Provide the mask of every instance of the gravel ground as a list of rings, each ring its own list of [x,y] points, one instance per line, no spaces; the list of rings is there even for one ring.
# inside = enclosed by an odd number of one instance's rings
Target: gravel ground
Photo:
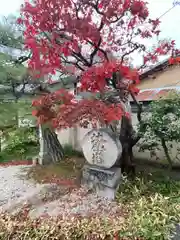
[[[97,196],[91,192],[84,188],[77,189],[72,192],[62,195],[59,186],[50,184],[36,184],[22,177],[23,174],[26,174],[28,166],[11,166],[7,167],[0,167],[0,212],[6,211],[10,213],[16,213],[21,210],[25,206],[29,205],[31,209],[29,213],[30,217],[34,218],[46,215],[56,217],[68,218],[75,215],[88,216],[92,215],[103,216],[109,216],[113,214],[120,214],[120,209],[115,202],[111,202],[106,199]],[[56,201],[52,198],[56,195]],[[44,201],[45,195],[46,197],[46,201]],[[59,198],[58,195],[59,192]]]
[[[41,192],[46,188],[47,188],[47,183],[46,185],[36,184],[32,182],[27,180],[22,176],[26,174],[26,173],[29,167],[30,166],[10,166],[6,167],[0,167],[0,212],[6,211],[11,212],[18,211],[23,205],[28,203],[31,204],[35,204],[40,201],[41,201],[41,198],[39,194]]]
[[[24,173],[25,174],[28,167],[30,166],[10,166],[6,167],[0,167],[0,206],[1,206],[8,202],[8,203],[18,199],[19,198],[28,196],[31,194],[33,194],[42,188],[42,186],[38,184],[34,184],[19,177],[21,174],[22,178]]]
[[[118,205],[114,202],[111,202],[106,199],[101,198],[92,193],[89,193],[86,188],[81,188],[79,189],[74,191],[61,197],[60,199],[53,201],[37,207],[33,209],[30,213],[31,218],[37,218],[35,217],[46,215],[56,217],[60,214],[60,215],[63,219],[67,219],[73,217],[71,216],[79,215],[83,217],[85,217],[95,215],[99,217],[111,216],[112,214],[113,216],[117,215],[121,216],[122,214],[121,210]]]

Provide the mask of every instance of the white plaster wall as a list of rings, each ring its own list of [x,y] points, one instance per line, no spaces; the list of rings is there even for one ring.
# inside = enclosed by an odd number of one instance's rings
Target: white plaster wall
[[[71,144],[70,135],[70,129],[65,129],[60,131],[58,130],[56,131],[58,138],[58,139],[62,145],[69,144]]]
[[[87,132],[91,130],[91,127],[86,128],[86,129],[78,127],[74,129],[69,129],[58,131],[57,132],[59,141],[60,141],[62,145],[68,144],[72,145],[73,148],[78,150],[81,151],[81,143],[83,140],[83,138]],[[150,160],[156,160],[156,158],[154,157],[152,158],[149,151],[148,150],[144,152],[140,152],[139,153],[137,145],[134,148],[134,155],[136,158]],[[178,154],[177,148],[179,147],[180,149],[180,144],[173,143],[173,147],[170,154],[174,162],[180,162],[180,154]],[[164,162],[166,158],[165,157],[163,150],[161,148],[160,152],[158,149],[156,152],[157,157],[161,160],[160,161]],[[136,128],[138,121],[136,116],[133,112],[132,117],[133,126]]]
[[[56,132],[58,136],[58,138],[61,144],[64,145],[68,144],[70,145],[77,150],[81,151],[81,143],[83,140],[83,139],[87,132],[88,132],[92,129],[91,127],[85,128],[75,127],[77,128],[73,128],[62,130],[57,130]]]

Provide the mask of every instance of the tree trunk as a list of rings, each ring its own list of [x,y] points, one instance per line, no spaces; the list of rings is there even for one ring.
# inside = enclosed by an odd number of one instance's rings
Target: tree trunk
[[[42,127],[40,124],[39,128],[39,132],[40,148],[40,164],[45,164],[56,163],[60,161],[61,161],[64,156],[64,152],[62,147],[57,137],[57,134],[51,129],[46,127]]]
[[[2,151],[2,140],[1,131],[0,134],[0,154]]]
[[[128,118],[124,116],[122,118],[120,135],[119,138],[122,145],[122,154],[120,160],[120,166],[123,174],[124,173],[135,175],[135,166],[133,154],[133,150],[132,149],[134,145],[134,137],[133,139],[134,132],[132,124],[131,119]]]
[[[172,162],[171,158],[169,154],[168,147],[167,149],[166,143],[164,139],[165,138],[161,138],[161,142],[164,152],[169,164],[169,168],[172,169]]]

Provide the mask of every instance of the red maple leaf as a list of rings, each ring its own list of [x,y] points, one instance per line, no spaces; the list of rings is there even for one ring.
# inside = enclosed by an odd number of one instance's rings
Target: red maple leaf
[[[32,52],[32,56],[29,62],[29,68],[36,76],[36,78],[51,74],[55,75],[57,70],[66,74],[79,76],[78,80],[80,84],[79,90],[96,93],[102,96],[111,88],[115,88],[119,93],[120,101],[125,92],[133,91],[136,95],[138,91],[135,85],[139,83],[139,75],[137,71],[129,66],[129,61],[123,57],[140,50],[144,52],[144,64],[153,63],[157,61],[159,56],[167,54],[173,50],[175,46],[174,41],[161,41],[157,45],[151,52],[147,52],[146,48],[141,44],[137,44],[135,40],[137,36],[145,38],[151,38],[159,33],[159,19],[152,20],[148,18],[149,13],[146,2],[142,0],[110,0],[112,1],[102,0],[98,3],[94,1],[80,0],[75,2],[70,0],[35,0],[33,3],[26,1],[21,11],[22,18],[18,20],[18,24],[24,24],[25,48]],[[37,116],[39,122],[49,122],[55,127],[64,128],[73,126],[77,124],[85,127],[90,122],[94,124],[97,121],[105,123],[120,119],[123,114],[120,104],[113,105],[107,102],[97,98],[86,99],[79,101],[74,101],[74,96],[66,91],[62,89],[60,91],[44,96],[40,99],[33,101],[32,106],[37,110],[32,113]],[[114,56],[116,51],[119,57],[117,60]],[[140,27],[149,25],[148,28]]]

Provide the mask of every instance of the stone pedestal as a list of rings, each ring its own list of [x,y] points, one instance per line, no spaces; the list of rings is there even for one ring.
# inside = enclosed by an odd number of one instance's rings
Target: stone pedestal
[[[89,165],[85,165],[83,169],[83,171],[82,184],[86,185],[89,188],[95,191],[96,191],[97,195],[103,197],[107,198],[110,200],[114,200],[116,195],[117,190],[118,190],[121,178],[121,170],[122,169],[113,167],[109,169],[107,169],[97,166]]]
[[[86,185],[89,188],[95,191],[97,195],[108,198],[110,200],[114,200],[117,191],[120,183],[121,177],[121,169],[114,166],[119,160],[121,156],[122,152],[122,147],[120,142],[117,136],[108,129],[93,129],[85,135],[82,143],[82,147],[83,153],[88,163],[88,164],[84,166],[83,170],[82,183]]]
[[[171,236],[169,240],[179,240],[180,238],[180,224],[176,224],[175,228],[172,234],[171,235]]]

